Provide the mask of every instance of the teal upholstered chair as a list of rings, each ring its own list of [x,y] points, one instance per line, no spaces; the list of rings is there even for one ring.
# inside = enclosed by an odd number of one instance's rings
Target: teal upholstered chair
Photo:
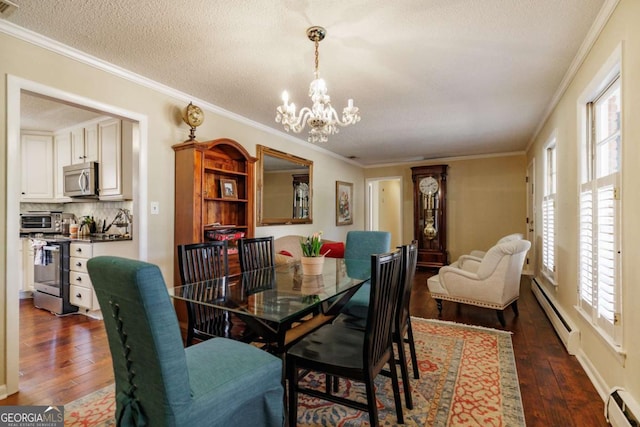
[[[247,344],[223,338],[210,339],[184,349],[177,317],[158,266],[144,262],[115,257],[96,257],[89,261],[87,267],[103,313],[112,359],[116,385],[116,421],[118,426],[211,426],[282,425],[284,420],[282,374],[282,360]]]
[[[390,251],[391,241],[391,233],[383,231],[349,231],[346,236],[345,251],[344,257],[349,268],[348,259],[367,260],[374,254],[386,253]],[[370,285],[367,281],[356,292],[342,310],[343,313],[356,315],[363,318],[366,317],[368,311],[370,291]],[[351,271],[347,271],[351,277],[357,277],[357,273],[353,276]]]

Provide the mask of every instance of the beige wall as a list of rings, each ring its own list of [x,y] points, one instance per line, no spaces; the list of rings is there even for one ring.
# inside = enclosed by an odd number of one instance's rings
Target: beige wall
[[[398,207],[402,202],[401,186],[399,180],[384,180],[378,182],[378,195],[377,199],[378,203],[378,230],[382,230],[391,232],[391,247],[393,248],[404,244],[402,233],[402,220]]]
[[[263,189],[263,215],[267,218],[291,218],[293,210],[293,197],[292,174],[289,172],[270,172],[263,175],[263,188],[269,188],[268,192]]]
[[[507,155],[502,156],[468,159],[453,159],[379,168],[370,168],[365,170],[365,178],[375,178],[397,176],[403,176],[403,241],[407,242],[413,239],[414,219],[413,206],[413,185],[410,167],[431,164],[448,164],[447,185],[447,237],[449,256],[451,263],[461,255],[467,253],[474,249],[488,250],[500,237],[512,233],[525,233],[526,205],[526,188],[525,184],[526,160],[524,155]]]
[[[6,277],[15,275],[6,261],[7,238],[6,227],[8,217],[17,219],[19,211],[8,212],[6,201],[7,182],[17,179],[5,175],[8,162],[17,162],[16,158],[7,159],[7,86],[6,82],[9,75],[36,82],[66,93],[145,116],[148,124],[148,157],[140,159],[148,201],[157,201],[160,205],[160,215],[148,215],[146,206],[142,206],[139,220],[148,226],[149,234],[140,246],[148,261],[159,265],[168,283],[173,275],[174,153],[170,146],[187,139],[188,127],[179,119],[179,110],[187,104],[191,97],[177,93],[171,95],[143,84],[108,73],[65,56],[0,33],[0,74],[4,77],[0,89],[0,166],[0,239],[3,243],[0,250],[0,279],[3,283],[2,289],[7,289]],[[282,134],[271,133],[213,112],[212,108],[201,103],[206,115],[204,124],[197,129],[197,139],[203,141],[223,137],[232,138],[243,144],[253,156],[256,152],[257,143],[314,161],[314,187],[313,192],[314,224],[265,227],[257,227],[256,235],[308,234],[323,229],[326,239],[343,240],[349,229],[364,229],[363,194],[360,189],[363,185],[363,173],[361,169],[301,140],[295,140]],[[16,336],[12,336],[17,320],[6,315],[17,316],[17,294],[8,296],[14,302],[8,307],[5,292],[0,292],[0,392],[10,375],[17,376],[17,372],[6,372],[7,363],[11,364],[12,354],[17,354]],[[353,182],[360,188],[354,192],[355,214],[353,226],[335,227],[335,180]],[[327,176],[330,170],[332,179],[318,179]],[[15,236],[9,236],[11,246]],[[17,193],[9,196],[17,199]],[[9,288],[18,288],[12,283]]]
[[[578,355],[583,365],[589,369],[600,391],[607,391],[610,386],[625,387],[638,401],[640,397],[640,341],[635,337],[640,323],[640,312],[636,307],[640,294],[638,279],[640,275],[640,224],[637,219],[640,211],[640,193],[637,189],[640,177],[637,161],[640,157],[640,28],[640,2],[636,0],[621,0],[613,14],[572,81],[527,153],[528,161],[535,158],[536,170],[536,188],[541,189],[543,184],[544,146],[555,131],[557,138],[557,166],[558,170],[556,250],[557,288],[547,283],[538,275],[549,292],[580,331],[580,350]],[[579,141],[582,130],[578,120],[578,108],[581,96],[596,76],[607,60],[620,45],[622,54],[622,204],[622,292],[623,298],[622,317],[625,358],[613,351],[597,332],[575,309],[578,289],[578,231]],[[537,191],[536,210],[541,213],[541,192]],[[536,240],[541,241],[540,231],[538,227]],[[537,214],[536,221],[541,225],[541,215]]]

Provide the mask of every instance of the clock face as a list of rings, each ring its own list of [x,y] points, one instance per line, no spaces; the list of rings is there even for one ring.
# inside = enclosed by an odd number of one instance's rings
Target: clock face
[[[422,179],[421,179],[419,183],[419,187],[420,191],[424,194],[429,194],[433,195],[434,194],[439,190],[439,186],[437,181],[435,178],[431,177],[426,177]]]
[[[192,127],[196,127],[202,124],[204,119],[204,115],[200,107],[194,105],[190,103],[187,107],[183,118],[186,123]]]

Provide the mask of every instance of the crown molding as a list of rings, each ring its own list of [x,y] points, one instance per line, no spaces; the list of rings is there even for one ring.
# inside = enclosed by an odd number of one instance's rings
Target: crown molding
[[[577,73],[587,56],[618,4],[620,0],[605,0],[595,20],[589,30],[585,38],[556,91],[525,149],[528,152],[538,137],[540,132],[556,107]]]

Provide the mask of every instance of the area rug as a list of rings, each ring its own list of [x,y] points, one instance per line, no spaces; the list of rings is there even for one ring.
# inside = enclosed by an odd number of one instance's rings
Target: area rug
[[[525,422],[510,334],[508,332],[428,319],[412,318],[420,377],[418,381],[411,377],[411,382],[414,410],[404,409],[405,425],[420,426],[524,426]],[[298,426],[370,426],[367,413],[299,394]],[[112,385],[65,405],[65,426],[113,426],[114,402]],[[395,426],[397,422],[390,379],[379,376],[376,381],[380,425]],[[366,401],[364,388],[362,384],[341,379],[339,394]],[[310,373],[305,379],[310,387],[324,388],[324,375]]]

